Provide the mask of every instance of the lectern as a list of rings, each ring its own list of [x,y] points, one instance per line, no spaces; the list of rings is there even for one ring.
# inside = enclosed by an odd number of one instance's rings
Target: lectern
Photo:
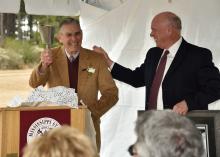
[[[84,107],[76,109],[71,108],[63,106],[47,106],[43,107],[26,107],[10,108],[8,107],[4,108],[0,108],[0,157],[17,157],[21,156],[21,151],[26,143],[30,140],[35,136],[39,136],[41,134],[46,130],[50,129],[59,125],[63,125],[65,124],[78,129],[84,134],[86,127],[86,116],[88,112],[87,108]]]

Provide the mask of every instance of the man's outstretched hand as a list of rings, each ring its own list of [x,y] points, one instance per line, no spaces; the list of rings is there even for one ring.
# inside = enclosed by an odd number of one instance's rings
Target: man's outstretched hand
[[[113,62],[109,57],[107,53],[102,47],[94,46],[93,45],[93,50],[98,53],[103,55],[105,59],[107,64],[108,64],[109,68],[111,66]]]

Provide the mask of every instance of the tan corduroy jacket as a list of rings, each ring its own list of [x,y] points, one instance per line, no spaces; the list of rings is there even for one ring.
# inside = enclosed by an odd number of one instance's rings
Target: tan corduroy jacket
[[[79,100],[83,100],[83,101],[88,107],[91,112],[94,125],[96,132],[96,139],[98,150],[100,149],[100,117],[104,114],[114,105],[115,105],[118,100],[118,90],[103,57],[100,55],[87,49],[81,48],[79,55],[78,83],[77,85],[78,95]],[[31,87],[35,88],[41,85],[46,85],[50,88],[51,87],[62,86],[69,87],[69,79],[67,58],[63,47],[52,48],[52,54],[53,62],[44,74],[40,74],[39,70],[41,63],[34,69],[30,77],[29,83]],[[94,73],[90,73],[85,69],[94,67],[95,71]],[[98,92],[101,92],[101,96],[98,100]]]

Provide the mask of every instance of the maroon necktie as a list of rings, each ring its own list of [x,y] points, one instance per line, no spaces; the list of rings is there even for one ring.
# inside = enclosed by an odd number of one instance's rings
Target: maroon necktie
[[[161,84],[164,72],[167,59],[167,55],[169,52],[170,51],[166,50],[163,55],[161,59],[156,72],[154,78],[151,88],[149,98],[148,108],[149,110],[152,109],[157,109],[157,100],[160,84]]]

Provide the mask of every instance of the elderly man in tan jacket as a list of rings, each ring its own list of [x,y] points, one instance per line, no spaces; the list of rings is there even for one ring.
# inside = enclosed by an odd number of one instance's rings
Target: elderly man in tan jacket
[[[41,53],[41,61],[39,65],[34,69],[30,77],[29,83],[31,87],[35,88],[41,85],[47,85],[48,87],[63,86],[73,88],[75,89],[78,95],[78,99],[83,101],[88,107],[91,112],[93,122],[96,133],[96,142],[99,151],[101,142],[100,137],[100,117],[108,111],[118,100],[118,90],[113,79],[105,61],[102,56],[87,49],[81,47],[82,39],[82,31],[80,25],[78,21],[72,18],[67,18],[61,22],[60,27],[57,37],[62,46],[48,50],[48,49]],[[98,100],[98,92],[101,92],[101,96]]]

